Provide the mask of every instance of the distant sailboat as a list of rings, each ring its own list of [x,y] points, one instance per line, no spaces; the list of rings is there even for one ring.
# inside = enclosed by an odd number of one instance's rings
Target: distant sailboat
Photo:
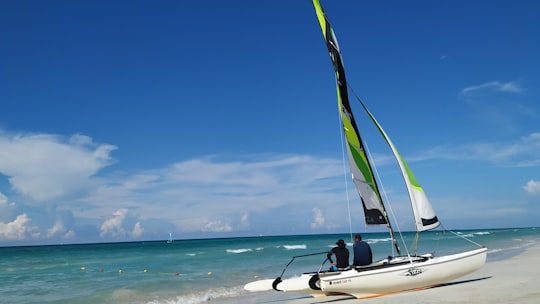
[[[167,243],[173,243],[174,241],[172,237],[172,233],[169,233],[169,240],[168,238]]]
[[[408,251],[402,255],[384,204],[373,169],[374,163],[367,154],[349,102],[347,84],[340,50],[332,28],[318,0],[312,0],[335,71],[339,108],[352,178],[362,202],[366,225],[386,225],[392,238],[397,255],[385,259],[366,266],[360,266],[338,271],[321,271],[322,266],[316,271],[289,278],[281,279],[291,261],[276,280],[261,280],[246,284],[244,288],[250,291],[274,290],[300,292],[315,296],[323,294],[347,294],[361,298],[432,286],[448,282],[479,269],[485,264],[487,252],[485,247],[451,255],[435,256],[430,253],[419,255],[411,255]],[[417,241],[420,232],[437,228],[440,223],[426,195],[411,170],[381,126],[364,104],[358,99],[364,111],[389,146],[400,168],[409,196],[417,231]]]

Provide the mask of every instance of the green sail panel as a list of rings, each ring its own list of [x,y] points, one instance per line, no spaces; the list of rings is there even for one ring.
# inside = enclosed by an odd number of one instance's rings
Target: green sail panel
[[[356,188],[361,198],[364,211],[366,225],[374,225],[389,224],[385,208],[382,202],[381,195],[374,177],[373,171],[367,156],[359,134],[358,128],[352,113],[349,101],[347,87],[347,83],[343,64],[340,49],[332,28],[318,0],[313,0],[314,6],[333,65],[335,72],[337,87],[337,95],[339,111],[347,143],[347,151],[352,178]]]
[[[382,127],[363,103],[359,100],[362,106],[390,147],[397,161],[402,173],[409,195],[413,211],[417,231],[424,231],[436,228],[440,225],[440,223],[423,189],[420,185],[413,173],[399,152]]]

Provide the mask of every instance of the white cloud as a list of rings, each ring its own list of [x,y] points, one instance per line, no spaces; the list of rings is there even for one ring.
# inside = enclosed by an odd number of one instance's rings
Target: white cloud
[[[135,236],[136,238],[141,236],[144,230],[140,222],[137,222],[134,226],[132,231],[131,234],[134,238]]]
[[[74,135],[69,138],[47,134],[32,134],[12,135],[0,131],[0,174],[7,176],[13,189],[21,195],[22,209],[29,210],[39,208],[36,203],[47,203],[55,207],[48,210],[69,210],[69,214],[52,222],[43,213],[36,222],[41,223],[43,234],[51,238],[64,235],[69,238],[78,235],[76,224],[82,221],[94,226],[101,238],[136,237],[149,233],[157,234],[159,229],[168,230],[174,225],[182,232],[228,232],[252,229],[248,218],[253,214],[257,217],[284,206],[292,206],[301,210],[310,210],[314,201],[335,201],[336,189],[343,190],[342,165],[338,159],[314,157],[307,155],[243,155],[232,160],[212,156],[184,161],[162,168],[132,172],[114,172],[109,175],[98,175],[100,169],[111,164],[110,154],[116,147],[109,145],[96,145],[90,137],[82,135]],[[139,225],[130,228],[126,226],[128,214],[137,214]],[[0,211],[5,211],[9,204],[7,198],[0,196]],[[0,221],[5,217],[4,222],[14,217],[3,212]],[[238,210],[245,212],[238,218]]]
[[[249,220],[249,216],[247,212],[243,214],[240,220],[239,229],[244,229],[244,230],[249,228],[250,226]]]
[[[478,85],[470,86],[462,89],[461,94],[466,95],[470,95],[481,92],[498,92],[519,93],[523,93],[524,91],[523,87],[516,81],[505,82],[497,81],[488,82]]]
[[[61,221],[57,221],[54,226],[47,230],[46,236],[49,237],[51,237],[57,235],[57,234],[65,232],[65,229]]]
[[[523,188],[525,191],[531,194],[540,194],[540,181],[531,180],[527,182],[527,183]]]
[[[12,218],[12,215],[16,208],[15,203],[9,201],[7,196],[0,192],[0,221],[5,220]]]
[[[322,229],[331,229],[329,230],[335,229],[340,227],[340,225],[339,224],[335,224],[329,223],[329,222],[323,214],[322,210],[318,208],[314,208],[310,211],[312,211],[312,216],[313,216],[312,220],[310,224],[310,228],[313,230]],[[333,215],[334,219],[335,218],[337,214],[335,212]]]
[[[229,224],[225,224],[220,221],[222,220],[217,220],[215,221],[211,221],[206,223],[201,231],[206,232],[230,232],[233,230],[231,226]]]
[[[321,228],[325,226],[325,219],[323,215],[322,210],[318,208],[314,208],[312,209],[313,215],[313,219],[311,224],[310,225],[311,229],[315,230]]]
[[[55,199],[62,198],[75,192],[86,188],[91,185],[90,178],[102,168],[112,163],[109,155],[116,147],[104,144],[100,145],[94,144],[89,136],[74,135],[70,138],[65,138],[60,136],[48,134],[32,134],[12,135],[0,132],[0,173],[6,175],[12,187],[15,191],[36,201],[49,201]]]
[[[533,133],[522,137],[517,141],[508,143],[499,142],[479,143],[466,144],[458,146],[441,146],[435,147],[427,151],[422,155],[414,158],[414,160],[437,159],[464,160],[475,160],[491,162],[502,166],[521,167],[529,167],[540,166],[540,133]]]
[[[502,217],[517,216],[523,215],[527,213],[527,209],[525,208],[497,208],[490,210],[486,210],[486,215],[492,217],[498,218]]]
[[[31,220],[26,214],[21,214],[13,221],[8,223],[0,222],[0,240],[22,240],[26,238],[30,234],[35,237],[35,228],[27,226]]]
[[[113,212],[113,217],[109,218],[105,220],[101,227],[100,234],[101,238],[106,236],[109,235],[113,237],[124,236],[126,233],[122,226],[124,220],[128,211],[127,209],[118,209],[114,214]]]
[[[66,232],[63,236],[64,239],[71,239],[75,237],[76,235],[76,233],[72,230],[70,230]]]
[[[4,194],[0,192],[0,208],[7,208],[9,207],[8,203],[8,199]]]
[[[284,206],[292,206],[304,210],[310,210],[314,201],[334,200],[335,190],[343,191],[343,168],[339,160],[301,155],[297,156],[264,155],[260,157],[242,156],[243,161],[228,161],[213,157],[206,157],[179,162],[165,168],[140,172],[126,176],[115,175],[113,179],[108,180],[91,196],[83,199],[84,205],[92,205],[92,211],[85,207],[84,212],[73,211],[75,216],[94,217],[115,212],[117,208],[129,208],[130,212],[138,214],[140,220],[145,221],[157,219],[165,223],[173,223],[180,232],[207,231],[224,231],[245,230],[249,228],[249,218],[251,214],[262,214]],[[237,219],[239,210],[244,211],[239,220],[225,223],[225,219]],[[337,193],[341,199],[342,192]]]
[[[466,101],[468,115],[473,115],[477,123],[484,123],[489,125],[493,132],[518,132],[523,129],[525,121],[537,121],[539,115],[537,109],[531,101],[526,95],[527,91],[521,84],[521,80],[516,80],[507,82],[497,81],[488,82],[478,85],[470,86],[461,90],[459,97]]]
[[[70,239],[74,237],[75,237],[76,233],[72,230],[67,230],[64,225],[60,220],[57,220],[53,226],[47,230],[45,235],[49,238],[53,238],[55,236],[60,235],[64,239]]]

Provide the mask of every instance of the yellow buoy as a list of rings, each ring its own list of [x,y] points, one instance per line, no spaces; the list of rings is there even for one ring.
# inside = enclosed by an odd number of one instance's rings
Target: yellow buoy
[[[212,275],[212,272],[208,272],[208,275]]]
[[[143,270],[144,274],[145,273],[149,271],[146,269]]]
[[[82,270],[80,271],[85,271],[86,270],[86,266],[85,268],[84,266],[80,268]]]
[[[120,269],[119,268],[118,273],[122,273],[123,271],[124,270]]]

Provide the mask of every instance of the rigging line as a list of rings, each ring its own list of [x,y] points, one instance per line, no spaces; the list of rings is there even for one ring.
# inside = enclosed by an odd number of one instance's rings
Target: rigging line
[[[338,117],[339,129],[341,144],[342,155],[343,173],[344,180],[345,186],[345,192],[346,196],[348,213],[349,227],[349,231],[350,235],[351,243],[353,242],[352,221],[350,205],[350,200],[348,188],[347,175],[347,171],[346,166],[344,141],[343,137],[345,136],[344,132],[341,131],[344,130],[344,127],[341,116],[341,108],[339,112],[338,110]]]
[[[415,256],[416,255],[418,251],[418,247],[420,235],[420,233],[418,230],[415,235],[414,240],[412,242],[411,247],[414,252]]]
[[[401,240],[405,248],[406,253],[410,258],[410,253],[406,243],[405,241],[397,220],[393,211],[392,206],[388,197],[376,166],[373,166],[376,175],[380,185],[389,209],[397,229]],[[354,90],[349,84],[348,87],[357,101],[362,105],[363,105],[363,103]],[[369,150],[369,148],[365,142],[364,143],[370,159],[373,159]],[[390,225],[390,221],[389,224],[387,225]]]
[[[403,245],[408,256],[410,256],[408,248],[396,217],[389,199],[385,190],[384,184],[383,184],[376,166],[373,166],[373,168],[377,178],[386,202],[386,206],[387,206],[389,210],[395,225],[396,225],[397,231],[403,244]],[[364,144],[366,148],[366,151],[370,159],[373,159],[368,145],[365,141]],[[392,246],[392,252],[394,256],[394,249]],[[387,217],[388,219],[388,214]]]
[[[451,230],[443,229],[447,231],[448,231],[456,236],[457,236],[469,242],[478,246],[479,247],[484,247],[484,246],[476,242],[475,242],[468,238]]]

